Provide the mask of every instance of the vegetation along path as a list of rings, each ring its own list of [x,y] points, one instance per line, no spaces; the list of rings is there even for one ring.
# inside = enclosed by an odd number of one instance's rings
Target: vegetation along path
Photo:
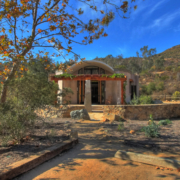
[[[111,124],[108,122],[103,122],[94,120],[92,121],[76,121],[76,123],[69,123],[69,128],[73,130],[77,130],[79,138],[79,143],[72,149],[68,151],[62,155],[56,157],[50,160],[22,175],[18,177],[14,178],[14,180],[25,180],[56,179],[65,179],[69,180],[71,179],[75,180],[94,179],[117,179],[126,179],[130,180],[139,179],[137,180],[155,179],[159,180],[163,178],[164,179],[180,179],[180,173],[175,170],[169,170],[165,168],[158,169],[154,166],[128,160],[122,160],[114,157],[115,153],[119,150],[131,151],[134,152],[153,155],[153,156],[177,158],[179,159],[179,154],[175,153],[173,155],[167,152],[147,150],[148,149],[124,145],[119,138],[114,136],[110,133],[110,129],[115,131],[118,126],[118,121]],[[54,121],[59,121],[59,119],[54,119]]]

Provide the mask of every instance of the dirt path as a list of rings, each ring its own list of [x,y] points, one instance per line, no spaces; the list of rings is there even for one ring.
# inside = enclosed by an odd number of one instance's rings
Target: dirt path
[[[124,161],[113,157],[118,149],[130,151],[146,154],[151,154],[157,156],[166,157],[171,155],[167,153],[157,153],[155,154],[145,149],[132,148],[124,145],[118,140],[108,136],[108,133],[104,129],[106,125],[105,124],[101,124],[97,121],[89,122],[85,121],[81,123],[72,124],[70,128],[79,131],[79,144],[72,149],[68,151],[62,156],[58,156],[46,162],[32,170],[14,179],[15,180],[43,180],[47,179],[66,180],[89,180],[93,179],[98,180],[117,180],[121,179],[134,180],[136,179],[141,180],[161,180],[159,179],[171,180],[180,179],[180,173],[164,169],[165,170],[156,170],[155,166],[128,161]],[[175,156],[179,158],[179,155],[175,154]]]

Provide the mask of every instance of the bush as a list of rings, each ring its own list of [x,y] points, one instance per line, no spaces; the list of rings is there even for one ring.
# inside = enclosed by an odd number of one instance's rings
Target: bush
[[[164,86],[164,82],[159,82],[156,87],[157,92],[158,91],[161,91],[165,89]]]
[[[139,97],[140,104],[154,104],[153,101],[152,97],[150,96],[143,95]]]
[[[164,70],[168,71],[172,71],[172,66],[168,66],[164,68],[166,69]]]
[[[141,76],[150,75],[149,71],[147,70],[143,70],[140,74]]]
[[[155,137],[159,137],[159,135],[160,135],[158,131],[159,131],[159,126],[157,125],[156,124],[153,119],[151,114],[150,116],[151,120],[150,121],[150,125],[146,126],[144,126],[141,130],[141,132],[145,132],[145,136],[154,138]]]
[[[124,129],[124,124],[125,123],[121,122],[120,123],[118,126],[118,130],[120,131]]]
[[[153,104],[153,100],[151,96],[142,95],[139,97],[135,96],[135,95],[134,93],[134,97],[130,102],[131,105],[146,104]]]
[[[174,100],[178,100],[180,96],[180,92],[179,91],[175,91],[172,96],[173,101]]]
[[[172,124],[172,122],[168,119],[164,120],[160,120],[158,124],[159,125],[161,126],[162,125]]]
[[[159,79],[163,81],[170,79],[169,78],[169,76],[165,75],[164,76],[160,76]]]

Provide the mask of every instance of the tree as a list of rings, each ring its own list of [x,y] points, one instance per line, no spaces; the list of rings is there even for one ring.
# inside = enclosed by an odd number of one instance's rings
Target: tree
[[[164,67],[164,63],[165,61],[163,56],[158,57],[157,60],[156,58],[154,63],[155,65],[157,70],[158,70]]]
[[[114,13],[106,9],[106,13],[102,10],[100,10],[95,6],[94,1],[88,0],[78,0],[84,3],[97,12],[104,14],[102,19],[96,19],[94,20],[90,19],[88,23],[85,23],[79,18],[73,14],[67,13],[66,8],[69,7],[78,12],[78,16],[84,14],[81,9],[75,9],[69,4],[69,0],[48,0],[44,1],[40,0],[0,0],[0,21],[1,25],[0,30],[0,53],[2,57],[1,61],[6,61],[8,64],[4,71],[0,73],[3,77],[3,81],[1,82],[3,85],[1,93],[1,98],[0,102],[4,103],[6,100],[8,84],[11,80],[15,78],[16,74],[19,69],[23,72],[28,70],[24,70],[25,64],[33,59],[39,59],[40,55],[47,59],[49,52],[48,53],[45,48],[54,48],[58,50],[58,54],[53,53],[52,56],[63,56],[61,50],[65,50],[69,53],[77,54],[72,51],[71,43],[77,43],[83,45],[92,44],[94,39],[98,39],[102,36],[106,37],[107,35],[104,31],[103,26],[108,26],[110,22],[114,19]],[[119,7],[111,2],[112,1],[103,0],[104,7],[108,4],[113,6],[122,12],[122,18],[129,18],[124,16],[125,13],[130,12],[133,6],[136,10],[137,6],[132,4],[136,1],[132,0],[129,4],[128,1],[123,1]],[[84,39],[79,42],[72,39],[78,34],[83,32],[85,31],[90,35],[84,37]],[[63,46],[61,41],[63,38],[68,42],[67,47]],[[35,55],[34,48],[44,48],[43,52],[39,50]],[[58,68],[63,68],[62,62]],[[85,59],[77,55],[81,60]],[[10,63],[13,67],[9,67]],[[44,43],[50,43],[47,45]],[[49,68],[48,66],[44,68]],[[93,35],[89,34],[93,33]]]
[[[150,69],[153,65],[153,61],[152,57],[156,54],[156,48],[152,48],[148,50],[148,46],[145,46],[141,48],[140,47],[141,55],[138,53],[140,52],[136,52],[137,57],[141,57],[140,56],[143,58],[143,63],[141,65],[141,69],[144,70]]]

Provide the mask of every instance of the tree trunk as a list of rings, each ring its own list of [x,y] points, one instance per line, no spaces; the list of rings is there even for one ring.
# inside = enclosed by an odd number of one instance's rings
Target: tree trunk
[[[0,103],[5,103],[6,101],[8,87],[8,83],[13,79],[16,71],[18,67],[19,63],[15,63],[17,64],[14,64],[11,70],[11,72],[8,77],[4,83],[3,88],[2,86],[1,96]]]

